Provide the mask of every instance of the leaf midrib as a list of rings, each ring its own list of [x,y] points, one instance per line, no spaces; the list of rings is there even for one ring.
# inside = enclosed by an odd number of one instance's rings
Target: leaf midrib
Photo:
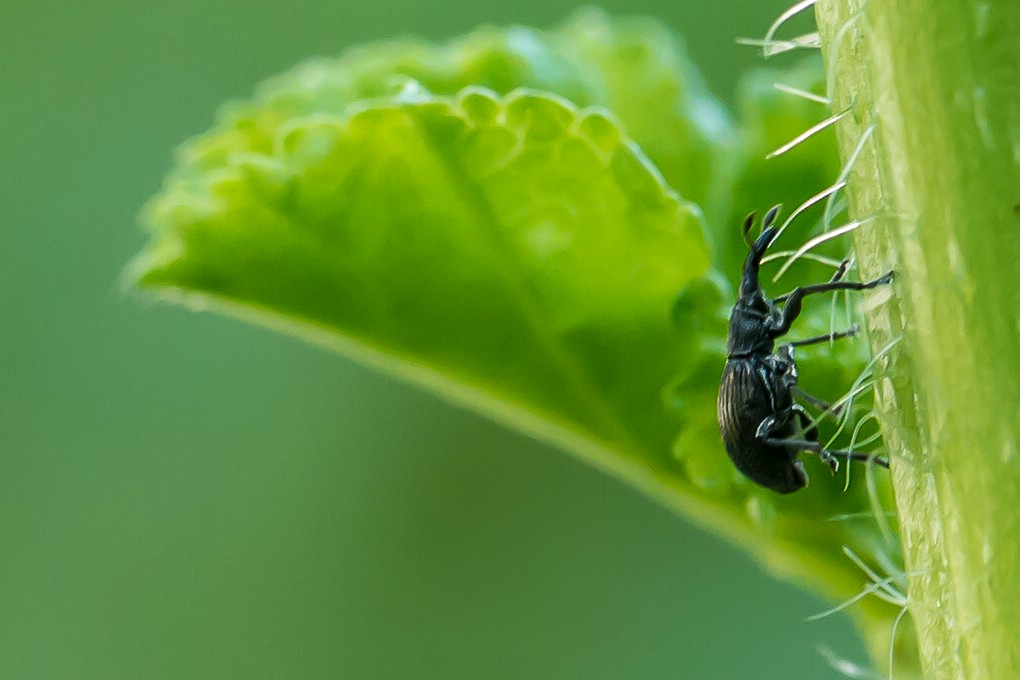
[[[558,342],[543,321],[543,314],[525,277],[519,269],[510,265],[517,260],[518,250],[500,234],[499,229],[491,228],[485,229],[485,225],[505,224],[493,209],[482,188],[468,176],[445,146],[435,142],[424,127],[411,115],[404,112],[405,119],[418,134],[424,145],[440,159],[445,178],[454,191],[464,197],[465,201],[477,214],[476,222],[480,222],[477,232],[488,239],[491,249],[496,253],[512,253],[514,257],[495,257],[491,259],[499,262],[500,272],[507,285],[517,292],[513,299],[517,300],[523,316],[539,346],[566,379],[575,399],[589,411],[595,422],[605,423],[609,429],[607,440],[616,449],[629,452],[643,459],[651,457],[648,447],[639,441],[626,427],[613,406],[604,399],[587,373]],[[604,439],[598,431],[590,431],[596,439]]]

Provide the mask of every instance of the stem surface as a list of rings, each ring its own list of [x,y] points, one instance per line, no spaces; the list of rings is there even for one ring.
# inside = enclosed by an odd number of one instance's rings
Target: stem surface
[[[893,478],[908,570],[910,609],[927,678],[999,679],[1020,677],[1020,318],[1020,3],[1015,0],[824,0],[815,7],[830,73],[834,110],[851,109],[837,127],[842,158],[849,158],[865,138],[848,185],[852,218],[880,217],[855,234],[855,247],[866,276],[895,268],[894,297],[865,311],[875,352],[898,335],[904,337],[879,374],[878,402],[893,463]]]

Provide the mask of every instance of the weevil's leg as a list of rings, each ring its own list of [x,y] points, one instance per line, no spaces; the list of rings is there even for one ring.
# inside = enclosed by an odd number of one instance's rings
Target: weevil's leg
[[[794,385],[789,388],[796,396],[822,411],[826,412],[830,412],[834,415],[838,415],[842,409],[842,405],[834,409],[831,404],[802,390],[798,386]]]
[[[833,276],[830,280],[830,284],[841,280],[845,274],[851,262],[849,258],[845,258],[841,262]]]
[[[810,416],[800,404],[794,404],[790,409],[791,413],[795,413],[804,436],[809,440],[818,443],[817,423],[813,422]]]
[[[846,452],[839,451],[835,452],[830,452],[830,454],[838,457],[842,457],[849,461],[855,461],[876,464],[884,468],[889,469],[889,463],[886,458],[857,452]]]
[[[764,443],[774,446],[791,447],[801,450],[814,452],[829,466],[833,473],[838,472],[838,462],[834,454],[839,453],[826,451],[817,441],[812,441],[808,439],[788,438],[769,438],[762,439]]]
[[[791,417],[795,416],[798,410],[803,411],[801,407],[795,405],[791,408],[765,417],[759,424],[754,435],[756,439],[764,442],[780,440],[787,434],[791,432],[789,428],[791,424]],[[809,417],[805,411],[803,417]]]
[[[817,443],[817,426],[812,421],[810,414],[799,404],[793,404],[792,406],[775,414],[765,417],[761,422],[756,430],[755,437],[761,440],[775,439],[771,435],[790,424],[791,418],[796,417],[804,435]]]
[[[812,421],[809,415],[800,405],[794,404],[790,410],[796,414],[801,428],[801,433],[807,442],[811,443],[819,449],[819,455],[822,460],[827,463],[834,474],[838,469],[838,463],[836,459],[826,453],[820,446],[818,436],[817,424]]]
[[[755,434],[756,439],[765,439],[783,424],[784,424],[777,415],[770,415],[765,418],[759,424]]]
[[[788,332],[793,322],[801,313],[803,298],[807,296],[839,290],[853,290],[857,291],[870,289],[891,282],[894,273],[891,271],[883,276],[867,282],[841,281],[834,281],[800,287],[787,294],[778,297],[772,300],[773,303],[785,302],[780,322],[772,330],[773,336],[778,337]]]
[[[866,290],[890,283],[895,273],[891,271],[875,279],[866,282],[842,281],[841,278],[845,270],[842,266],[837,272],[838,278],[834,276],[829,282],[804,286],[797,288],[790,292],[776,297],[771,301],[778,303],[791,299],[799,294],[800,298],[808,295],[829,292],[839,290]]]
[[[875,464],[888,469],[889,461],[883,457],[856,452],[839,450],[835,451],[825,449],[818,443],[806,439],[780,438],[764,438],[764,443],[776,446],[796,447],[802,450],[816,453],[832,467],[836,459],[865,462]]]
[[[859,326],[856,323],[846,330],[823,335],[815,336],[799,340],[791,341],[784,343],[795,347],[799,347],[826,342],[832,342],[836,340],[857,335],[859,331]]]

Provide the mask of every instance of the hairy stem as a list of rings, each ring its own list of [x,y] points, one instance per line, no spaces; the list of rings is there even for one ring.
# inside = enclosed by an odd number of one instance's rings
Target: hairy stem
[[[815,7],[825,47],[835,110],[852,109],[837,128],[843,158],[850,157],[863,135],[872,127],[848,185],[853,218],[879,217],[856,235],[855,246],[866,275],[891,267],[897,271],[894,298],[867,311],[875,350],[899,335],[904,336],[882,376],[877,394],[893,463],[893,476],[910,584],[908,601],[927,678],[1001,679],[1020,676],[1020,370],[1020,4],[1015,0],[824,0]]]

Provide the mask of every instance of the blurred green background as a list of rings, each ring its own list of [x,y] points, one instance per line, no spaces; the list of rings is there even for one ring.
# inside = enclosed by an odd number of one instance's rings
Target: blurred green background
[[[444,40],[482,23],[556,25],[577,6],[566,0],[492,2],[392,0],[288,3],[180,0],[174,4],[8,0],[0,8],[0,653],[0,678],[839,678],[816,650],[820,644],[859,660],[862,651],[846,618],[804,622],[825,604],[771,579],[743,555],[617,482],[562,454],[309,345],[234,321],[123,295],[117,283],[121,268],[143,245],[135,214],[158,186],[176,144],[207,127],[222,100],[246,96],[258,81],[313,55],[335,53],[356,42],[408,33]],[[758,59],[753,50],[734,45],[734,35],[761,35],[784,3],[728,0],[715,3],[617,0],[603,5],[613,13],[654,14],[682,32],[715,91],[728,102],[739,72]]]

